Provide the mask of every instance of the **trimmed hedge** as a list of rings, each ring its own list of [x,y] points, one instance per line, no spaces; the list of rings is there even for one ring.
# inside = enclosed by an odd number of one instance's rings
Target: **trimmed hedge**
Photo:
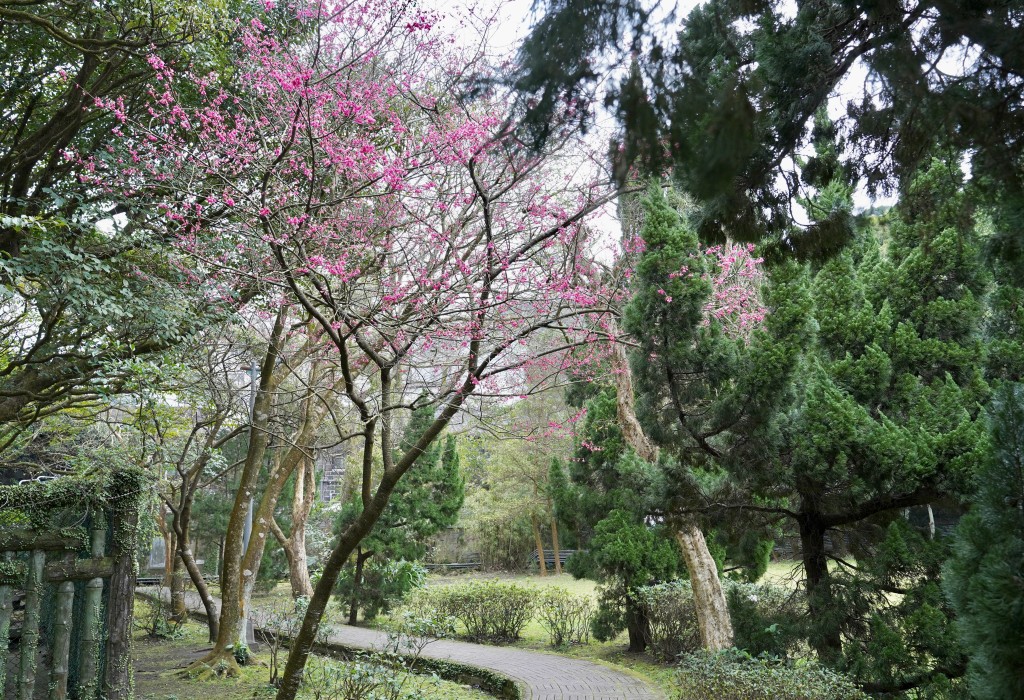
[[[505,642],[518,640],[524,627],[533,617],[537,593],[535,589],[513,583],[496,580],[481,581],[476,580],[453,585],[422,589],[413,594],[406,607],[422,616],[439,616],[452,619],[460,636],[476,641],[488,641]]]

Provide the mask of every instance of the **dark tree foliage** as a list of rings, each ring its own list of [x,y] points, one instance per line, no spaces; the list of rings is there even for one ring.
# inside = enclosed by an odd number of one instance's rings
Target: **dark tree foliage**
[[[561,105],[591,98],[597,80],[608,77],[598,66],[622,64],[631,51],[634,69],[608,96],[625,130],[617,154],[622,177],[636,164],[656,173],[671,164],[684,189],[701,200],[698,233],[711,241],[727,232],[738,239],[757,240],[769,229],[781,234],[791,221],[790,204],[800,185],[801,171],[786,165],[812,137],[813,115],[824,106],[850,71],[867,71],[863,95],[850,101],[837,128],[846,146],[844,164],[855,177],[863,177],[871,191],[893,189],[930,157],[937,142],[958,151],[971,151],[974,180],[1002,202],[1005,215],[1017,224],[1006,230],[1019,232],[1024,208],[1024,4],[1018,0],[981,0],[977,2],[815,0],[794,5],[778,0],[710,0],[697,6],[681,24],[653,28],[642,0],[550,0],[538,3],[546,12],[522,48],[521,69],[510,79],[522,94],[538,139],[545,135],[544,126]],[[793,246],[807,248],[819,237],[844,232],[812,225],[800,234],[809,240]],[[656,35],[678,27],[673,39],[661,42]],[[804,166],[803,177],[813,177],[815,162]],[[1008,247],[1020,250],[1019,236]]]
[[[575,534],[580,551],[568,560],[567,569],[574,577],[593,579],[601,584],[598,614],[593,624],[595,636],[602,640],[612,638],[624,629],[628,631],[630,651],[643,651],[649,639],[648,624],[642,607],[634,596],[634,589],[672,579],[681,568],[680,558],[669,529],[662,524],[656,524],[665,499],[665,481],[662,469],[643,460],[625,445],[618,425],[615,391],[613,387],[604,387],[586,403],[587,408],[576,458],[565,467],[556,461],[552,466],[549,480],[557,516],[567,530]]]
[[[819,267],[812,288],[817,335],[807,354],[794,405],[780,419],[778,457],[733,474],[755,494],[778,503],[799,528],[809,607],[809,642],[822,659],[851,671],[868,690],[897,693],[914,687],[940,692],[965,669],[952,624],[952,615],[939,587],[941,566],[948,554],[948,540],[909,525],[905,508],[943,502],[954,504],[967,496],[986,450],[985,430],[978,418],[989,391],[983,376],[986,356],[979,332],[988,277],[980,263],[979,245],[957,167],[935,160],[914,178],[884,226],[867,228],[850,249]]]
[[[971,512],[962,519],[957,531],[953,557],[945,570],[945,590],[957,613],[957,630],[970,659],[969,678],[972,697],[996,700],[1024,697],[1024,534],[1024,386],[1007,382],[997,393],[989,421],[993,448],[991,456],[978,474],[978,489]]]
[[[456,523],[464,500],[465,489],[455,437],[448,436],[431,445],[399,483],[391,499],[370,534],[364,538],[339,578],[336,589],[343,604],[349,606],[349,624],[355,624],[359,609],[367,619],[374,617],[402,598],[419,580],[415,570],[408,564],[422,560],[426,553],[428,537]],[[427,407],[415,410],[404,432],[398,451],[401,455],[413,446],[434,418],[433,408]],[[361,511],[362,505],[356,493],[340,514],[335,530],[340,533]]]

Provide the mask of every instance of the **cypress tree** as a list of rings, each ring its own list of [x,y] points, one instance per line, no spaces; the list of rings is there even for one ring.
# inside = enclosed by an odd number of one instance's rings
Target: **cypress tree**
[[[956,625],[962,643],[970,658],[969,679],[972,697],[997,700],[1024,697],[1024,526],[1024,384],[1005,383],[999,390],[990,417],[992,448],[991,455],[977,476],[978,489],[971,512],[962,519],[957,530],[953,556],[945,570],[945,590],[958,616]]]
[[[983,378],[985,355],[980,336],[982,297],[987,285],[969,205],[954,168],[936,160],[908,184],[887,229],[867,229],[849,250],[819,267],[812,285],[818,333],[807,355],[795,407],[782,421],[779,457],[758,474],[754,491],[784,504],[799,527],[810,611],[809,641],[821,658],[854,671],[867,689],[892,692],[923,686],[941,688],[962,671],[963,658],[955,642],[949,609],[939,589],[940,569],[949,548],[939,532],[933,537],[908,523],[905,509],[941,502],[954,503],[965,495],[984,453],[984,429],[978,418],[989,389]],[[842,552],[849,545],[854,562]]]

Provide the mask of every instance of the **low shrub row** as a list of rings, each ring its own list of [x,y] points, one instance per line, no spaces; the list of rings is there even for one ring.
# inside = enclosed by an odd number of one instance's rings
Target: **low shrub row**
[[[548,633],[551,646],[586,643],[589,639],[590,624],[594,609],[593,601],[588,597],[575,595],[564,589],[556,587],[541,589],[495,580],[485,581],[476,580],[458,584],[421,589],[415,592],[405,606],[417,616],[439,616],[450,619],[454,624],[457,635],[475,641],[508,642],[520,639],[523,629],[535,616]]]
[[[681,656],[675,700],[869,700],[867,696],[850,680],[813,662],[791,663],[765,657],[754,658],[747,654],[733,650],[719,653],[699,652]]]

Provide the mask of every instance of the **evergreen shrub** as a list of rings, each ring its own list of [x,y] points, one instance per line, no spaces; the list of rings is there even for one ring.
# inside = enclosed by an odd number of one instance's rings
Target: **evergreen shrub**
[[[806,606],[803,596],[797,592],[768,584],[753,584],[726,580],[722,582],[724,586],[734,631],[734,646],[753,655],[786,656],[799,642],[803,633],[801,622]],[[649,622],[649,641],[652,651],[662,659],[670,660],[701,648],[701,642],[691,584],[684,579],[636,589],[635,595]]]
[[[802,592],[774,585],[733,582],[724,583],[734,634],[734,646],[756,656],[764,654],[783,658],[791,653],[800,642],[805,632],[803,622],[806,612],[806,599]]]
[[[691,652],[700,648],[701,642],[697,621],[692,589],[690,581],[678,580],[637,589],[635,595],[649,622],[649,645],[654,654],[663,659],[672,660],[681,654]]]
[[[682,657],[677,678],[676,700],[867,700],[867,696],[848,678],[812,662],[808,663],[790,664],[765,657],[754,658],[742,652],[732,650],[720,653],[698,652]]]

